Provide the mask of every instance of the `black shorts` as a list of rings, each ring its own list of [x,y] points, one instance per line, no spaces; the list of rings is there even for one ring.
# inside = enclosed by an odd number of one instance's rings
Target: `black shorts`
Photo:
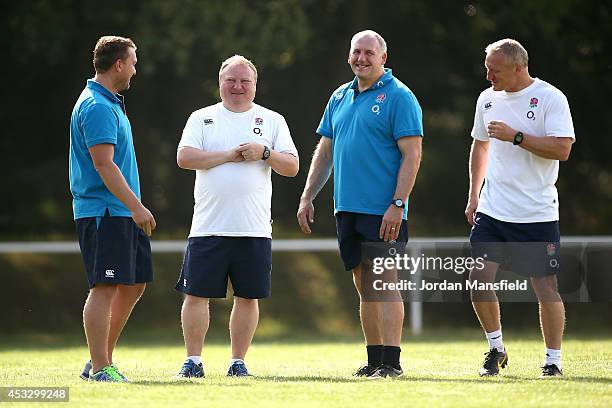
[[[384,242],[379,236],[383,216],[342,211],[336,214],[336,219],[337,235],[341,258],[347,271],[351,270],[358,266],[362,262],[363,256],[362,247],[363,243],[380,243]],[[402,250],[408,240],[408,232],[406,220],[402,220],[402,221],[397,241]]]
[[[513,223],[501,221],[479,212],[475,218],[475,222],[470,234],[470,240],[473,258],[481,257],[489,261],[497,263],[503,268],[527,277],[541,277],[558,273],[560,269],[560,234],[558,221],[529,223]]]
[[[234,296],[251,299],[259,299],[269,297],[271,293],[271,276],[272,262],[271,239],[263,237],[239,237],[208,236],[189,238],[181,273],[175,288],[182,293],[205,298],[226,298],[228,278],[231,280]]]
[[[107,214],[103,217],[91,217],[76,219],[76,228],[82,256],[87,274],[89,288],[93,288],[97,283],[131,285],[153,281],[153,271],[150,240],[143,230],[136,225],[131,217],[112,217]]]

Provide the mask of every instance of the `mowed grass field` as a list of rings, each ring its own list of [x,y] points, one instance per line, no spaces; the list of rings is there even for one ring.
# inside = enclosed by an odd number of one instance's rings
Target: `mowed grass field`
[[[249,378],[229,378],[225,376],[229,355],[229,347],[224,341],[207,344],[204,351],[206,379],[178,380],[173,378],[184,358],[183,345],[177,342],[140,344],[132,341],[118,347],[114,361],[131,380],[129,384],[86,383],[77,377],[88,354],[84,346],[56,344],[39,348],[34,344],[0,343],[0,386],[63,386],[71,388],[69,406],[140,407],[194,406],[219,407],[464,407],[474,406],[485,407],[612,407],[612,337],[567,339],[563,348],[565,377],[540,379],[539,372],[543,349],[542,341],[537,338],[524,339],[511,333],[504,333],[509,354],[509,366],[496,378],[478,378],[477,371],[486,350],[486,342],[476,330],[472,340],[463,335],[455,340],[452,330],[417,340],[409,339],[402,346],[402,360],[405,376],[394,380],[376,380],[356,379],[350,376],[364,360],[365,349],[359,340],[269,341],[255,341],[248,355],[247,364],[253,376]]]

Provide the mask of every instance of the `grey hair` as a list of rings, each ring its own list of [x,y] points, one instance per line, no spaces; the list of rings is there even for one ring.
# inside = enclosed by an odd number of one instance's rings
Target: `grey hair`
[[[377,41],[379,45],[380,50],[384,53],[388,52],[387,51],[387,46],[386,42],[382,36],[376,32],[372,30],[365,30],[357,33],[352,37],[351,42],[351,47],[356,40],[362,37],[374,37]]]
[[[489,55],[493,53],[500,52],[506,57],[508,62],[519,65],[521,65],[526,68],[528,65],[528,54],[525,48],[517,41],[513,39],[506,38],[489,44],[485,49],[486,54]]]
[[[221,65],[219,72],[219,79],[223,71],[228,67],[234,65],[243,65],[248,66],[252,70],[254,74],[255,82],[257,82],[258,73],[256,68],[254,64],[248,59],[241,55],[234,55],[224,61]]]

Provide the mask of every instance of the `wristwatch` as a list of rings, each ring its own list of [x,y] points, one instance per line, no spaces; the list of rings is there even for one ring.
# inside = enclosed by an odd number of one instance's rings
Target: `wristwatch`
[[[392,204],[399,208],[405,208],[405,204],[403,200],[399,198],[395,198],[394,200],[393,198]]]
[[[261,159],[265,161],[266,160],[270,157],[271,152],[269,148],[268,147],[264,145],[264,150]]]
[[[520,145],[522,142],[524,138],[524,137],[523,133],[519,131],[515,134],[513,142],[513,145]]]

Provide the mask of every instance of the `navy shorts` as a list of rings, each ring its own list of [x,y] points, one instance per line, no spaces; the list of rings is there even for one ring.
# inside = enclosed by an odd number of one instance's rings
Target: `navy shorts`
[[[76,219],[76,228],[82,256],[87,274],[89,288],[93,288],[97,283],[131,285],[153,281],[153,271],[150,240],[143,230],[136,225],[131,217],[112,217],[107,214],[103,217],[91,217]]]
[[[560,269],[560,233],[558,221],[529,223],[514,223],[501,221],[479,212],[475,216],[475,222],[470,234],[470,240],[473,258],[482,257],[486,260],[497,263],[503,268],[524,276],[533,277],[541,277],[558,273]]]
[[[239,237],[208,236],[189,238],[180,276],[175,288],[182,293],[205,298],[226,298],[228,278],[231,280],[234,296],[250,299],[259,299],[269,297],[271,293],[271,276],[272,262],[271,239],[262,237]]]
[[[371,243],[374,242],[383,243],[379,236],[383,216],[342,211],[336,214],[336,219],[337,235],[341,258],[347,271],[351,270],[358,266],[362,262],[363,258],[362,245],[367,242]],[[403,219],[397,241],[399,245],[399,249],[403,250],[408,239],[407,221]]]

